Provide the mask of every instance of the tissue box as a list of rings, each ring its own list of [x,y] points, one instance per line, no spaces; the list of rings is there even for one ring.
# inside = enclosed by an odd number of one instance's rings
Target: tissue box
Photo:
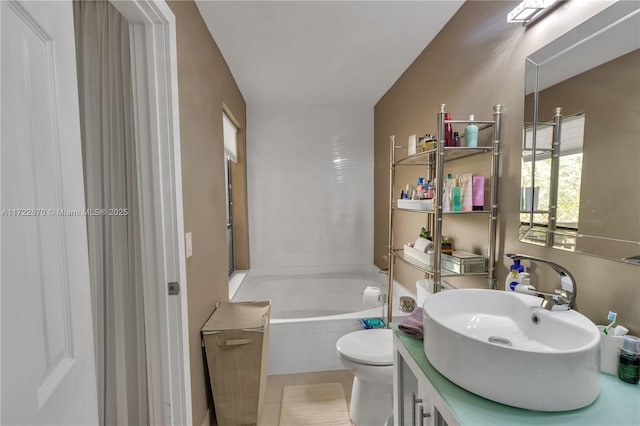
[[[459,274],[472,273],[481,273],[486,272],[486,259],[484,256],[462,251],[453,251],[452,255],[442,254],[441,261],[442,267]]]
[[[398,208],[404,209],[419,210],[433,210],[433,199],[412,200],[410,199],[399,199],[396,204]]]
[[[404,255],[413,258],[419,261],[424,263],[429,266],[432,266],[433,262],[433,254],[428,254],[419,250],[414,249],[410,244],[404,244]]]

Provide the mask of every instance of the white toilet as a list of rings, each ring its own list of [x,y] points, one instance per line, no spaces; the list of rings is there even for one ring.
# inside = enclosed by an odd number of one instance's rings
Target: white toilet
[[[353,370],[355,375],[352,390],[350,408],[350,416],[355,425],[362,426],[383,425],[389,414],[393,409],[392,401],[393,395],[393,331],[389,329],[373,329],[356,331],[343,336],[336,342],[336,347],[341,363],[348,369]]]

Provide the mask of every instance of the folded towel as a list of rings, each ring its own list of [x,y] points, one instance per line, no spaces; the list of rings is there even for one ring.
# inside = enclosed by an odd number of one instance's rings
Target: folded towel
[[[411,314],[411,315],[404,320],[398,325],[398,329],[408,335],[414,338],[419,340],[423,339],[424,332],[423,321],[423,310],[421,307],[417,307]]]

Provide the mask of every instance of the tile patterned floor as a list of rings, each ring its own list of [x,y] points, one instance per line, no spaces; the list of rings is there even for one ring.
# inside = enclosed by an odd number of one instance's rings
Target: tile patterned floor
[[[282,392],[283,386],[292,385],[328,383],[342,383],[348,404],[350,401],[353,378],[353,374],[347,370],[331,371],[282,375],[272,375],[267,377],[267,382],[265,399],[262,416],[257,426],[278,426],[279,420]]]

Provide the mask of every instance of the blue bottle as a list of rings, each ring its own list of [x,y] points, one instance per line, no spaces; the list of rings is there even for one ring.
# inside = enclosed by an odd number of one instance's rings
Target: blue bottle
[[[469,118],[470,123],[465,127],[465,143],[466,147],[477,147],[478,143],[478,125],[473,124],[474,120],[474,116],[472,113]]]

